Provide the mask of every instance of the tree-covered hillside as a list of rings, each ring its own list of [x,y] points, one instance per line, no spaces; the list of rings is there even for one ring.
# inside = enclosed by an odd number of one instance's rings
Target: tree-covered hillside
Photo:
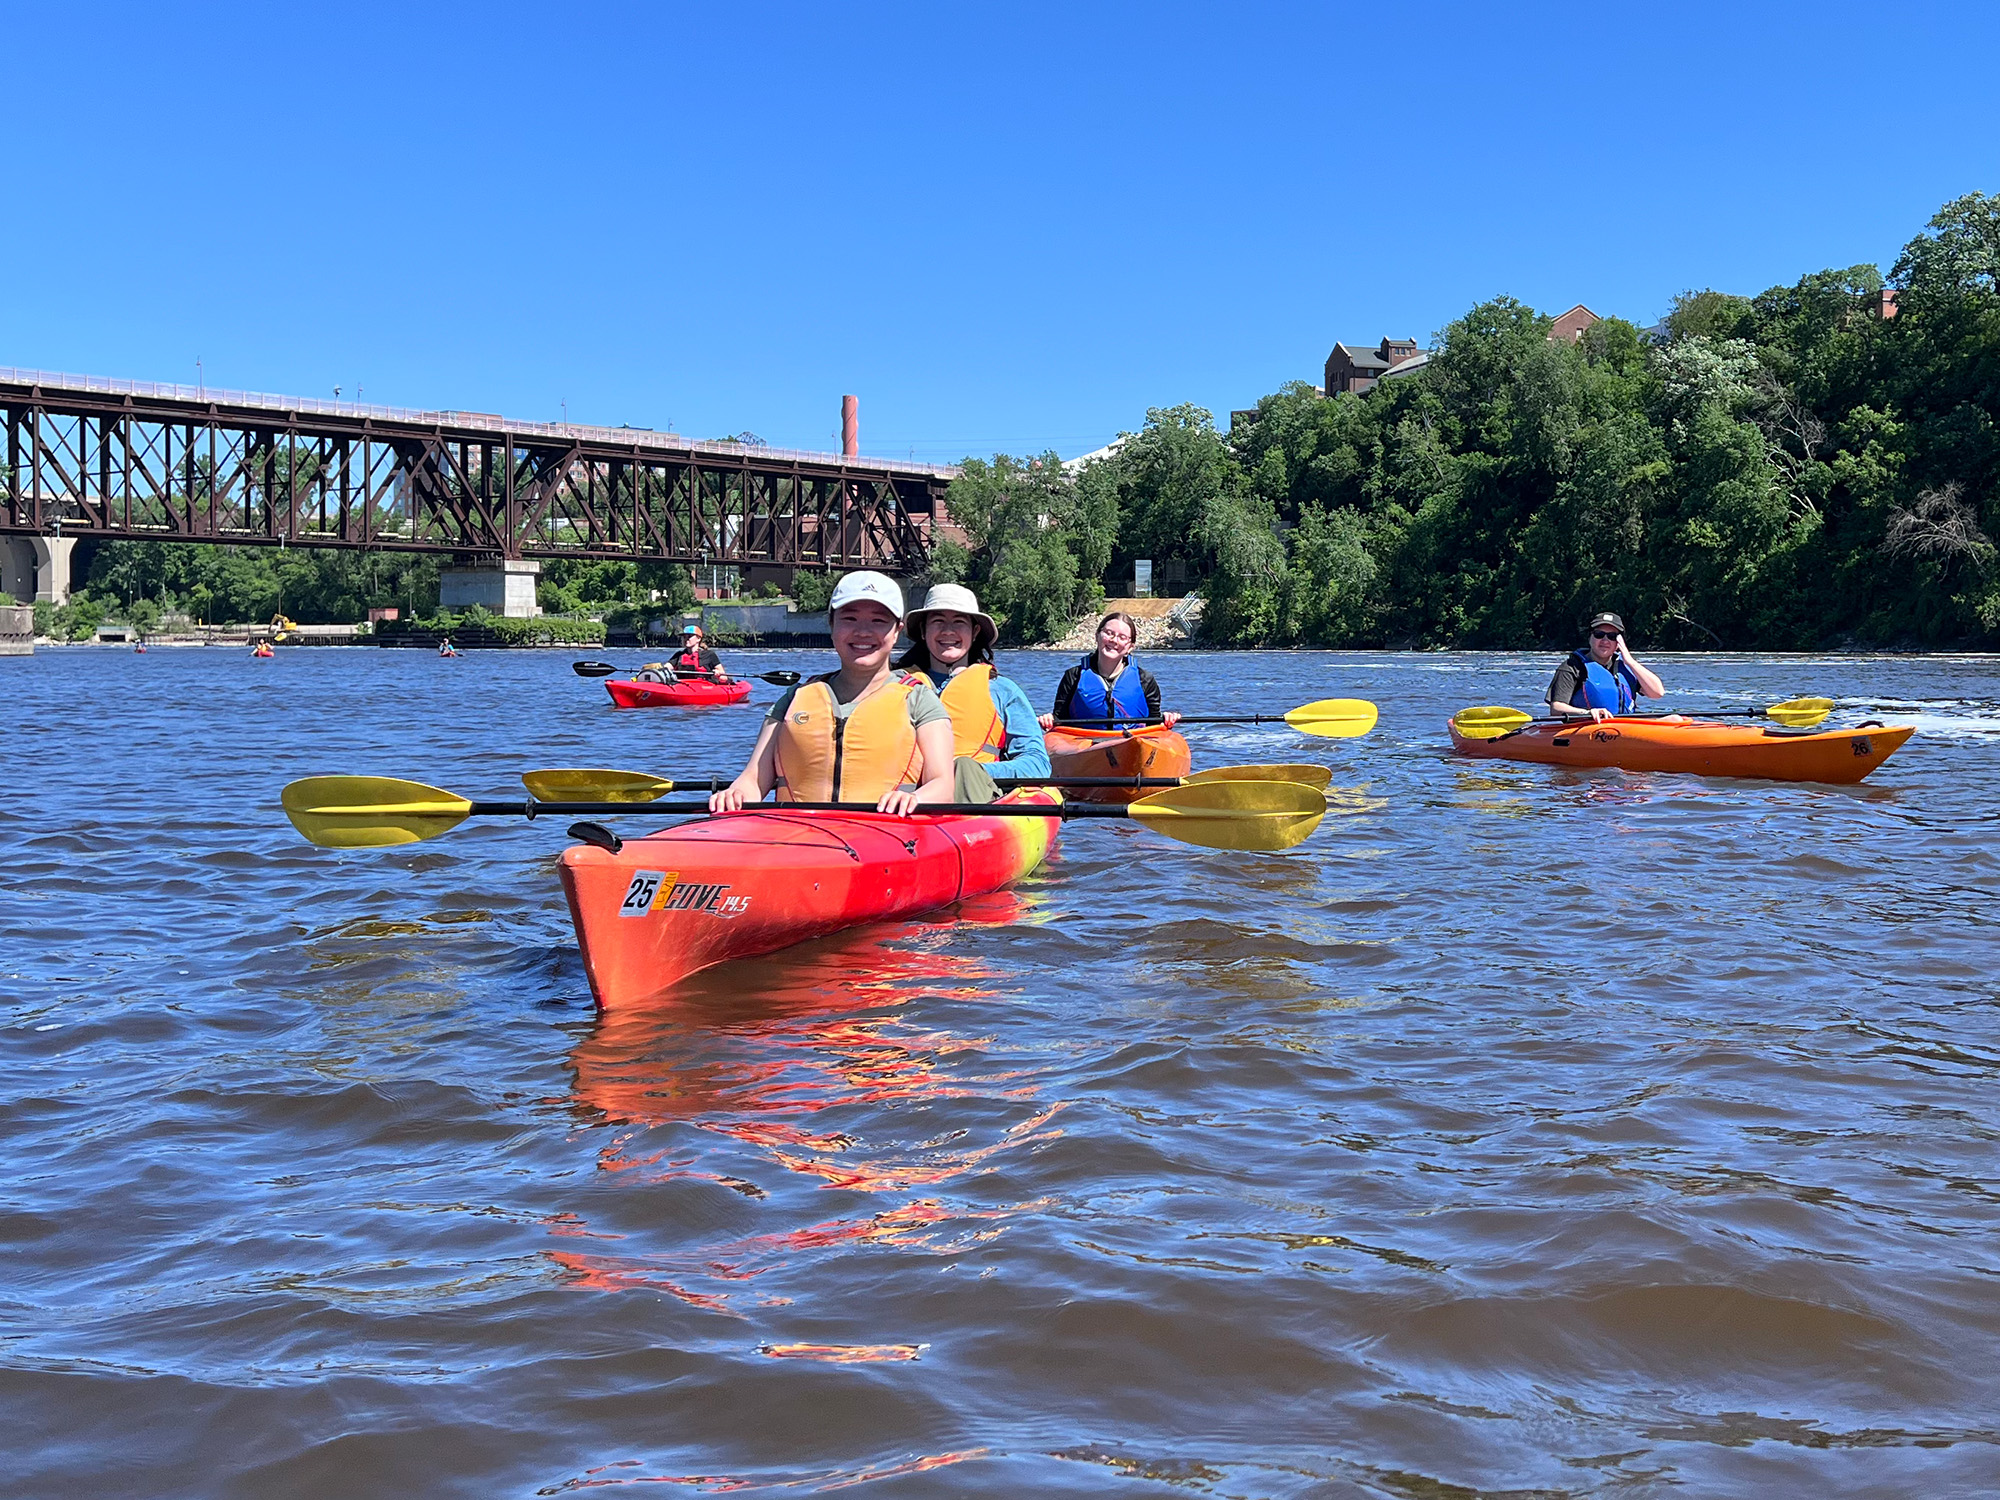
[[[961,569],[989,593],[1017,639],[1046,635],[1058,602],[1087,607],[1102,556],[1118,580],[1136,557],[1182,561],[1208,598],[1208,633],[1221,644],[1512,646],[1569,642],[1592,610],[1621,609],[1639,637],[1659,645],[1781,648],[1839,644],[2000,644],[2000,570],[1992,537],[2000,530],[2000,198],[1971,194],[1945,206],[1894,265],[1895,315],[1882,317],[1882,275],[1871,265],[1823,272],[1749,298],[1705,291],[1678,298],[1660,343],[1618,318],[1596,324],[1578,344],[1548,340],[1550,318],[1505,297],[1475,307],[1443,331],[1427,367],[1361,394],[1320,399],[1309,385],[1292,384],[1258,402],[1256,418],[1224,437],[1200,408],[1155,409],[1115,453],[1072,476],[1051,461],[971,463],[949,502],[980,518]]]

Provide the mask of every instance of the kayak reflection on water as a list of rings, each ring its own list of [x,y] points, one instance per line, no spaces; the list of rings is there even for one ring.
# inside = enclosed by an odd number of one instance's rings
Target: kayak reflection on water
[[[673,1182],[713,1182],[791,1216],[794,1226],[729,1241],[648,1249],[620,1234],[617,1254],[572,1245],[547,1252],[577,1286],[600,1290],[645,1286],[701,1308],[742,1318],[789,1301],[762,1285],[753,1298],[743,1283],[769,1274],[775,1282],[799,1253],[861,1243],[888,1243],[936,1254],[961,1251],[1026,1205],[968,1208],[930,1195],[985,1169],[995,1156],[1041,1144],[1061,1133],[1050,1124],[1060,1107],[1029,1104],[1037,1091],[1009,1071],[980,1071],[990,1037],[909,1025],[896,1010],[917,996],[975,1003],[996,999],[994,966],[970,954],[934,947],[938,938],[969,922],[998,927],[1032,919],[1029,901],[1010,892],[968,901],[955,923],[904,923],[832,938],[784,957],[733,964],[729,980],[695,981],[668,1003],[639,1013],[605,1013],[570,1053],[572,1111],[583,1126],[611,1132],[598,1150],[597,1167],[625,1186],[650,1191]],[[864,1142],[813,1122],[823,1110],[886,1105],[893,1108],[967,1097],[1022,1101],[1004,1113],[1012,1120],[987,1140]],[[904,1197],[871,1213],[826,1219],[796,1198],[800,1176],[816,1187]],[[550,1231],[566,1240],[608,1239],[573,1212],[550,1217]],[[859,1357],[840,1345],[827,1358]]]

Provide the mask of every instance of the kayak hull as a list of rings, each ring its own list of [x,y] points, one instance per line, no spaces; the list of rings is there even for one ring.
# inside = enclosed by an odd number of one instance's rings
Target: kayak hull
[[[751,684],[745,680],[722,683],[707,681],[685,681],[669,683],[606,679],[605,686],[614,704],[621,708],[718,706],[742,702],[751,695]]]
[[[589,844],[572,845],[561,856],[560,872],[593,995],[606,1010],[641,1005],[665,997],[688,975],[716,964],[770,952],[852,926],[913,915],[999,889],[1038,867],[1057,837],[1060,818],[952,816],[899,818],[870,813],[778,813],[750,807],[743,812],[703,818],[624,843],[617,853]],[[1039,789],[1011,793],[1004,801],[1060,805],[1056,794]]]
[[[1054,729],[1044,735],[1054,777],[1116,776],[1179,777],[1190,773],[1192,756],[1185,738],[1164,726],[1146,726],[1130,730]],[[1075,788],[1070,794],[1074,800],[1128,804],[1146,792],[1139,788]]]
[[[1455,752],[1473,758],[1500,759],[1575,767],[1844,784],[1860,783],[1912,735],[1911,727],[1870,725],[1854,729],[1799,733],[1754,726],[1671,716],[1613,718],[1596,724],[1571,725],[1537,724],[1495,739],[1466,738],[1447,720]]]

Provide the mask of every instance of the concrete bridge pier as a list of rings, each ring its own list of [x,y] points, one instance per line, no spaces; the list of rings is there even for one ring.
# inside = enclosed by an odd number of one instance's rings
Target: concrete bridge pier
[[[440,607],[461,612],[476,605],[495,615],[513,618],[536,618],[541,612],[537,603],[537,585],[541,567],[536,561],[506,559],[440,570]]]
[[[10,594],[21,603],[48,602],[60,605],[69,602],[71,590],[71,555],[76,543],[76,538],[30,536],[0,538],[0,591]]]

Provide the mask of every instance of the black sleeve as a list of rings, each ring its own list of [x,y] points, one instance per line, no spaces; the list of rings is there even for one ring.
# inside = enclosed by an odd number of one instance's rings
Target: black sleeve
[[[720,659],[718,653],[712,649],[703,648],[699,657],[699,665],[702,670],[714,670],[720,666]]]
[[[1569,656],[1559,665],[1553,677],[1546,698],[1549,703],[1574,704],[1582,680],[1574,658]]]
[[[1157,720],[1161,717],[1161,693],[1156,680],[1145,668],[1138,668],[1140,682],[1147,706],[1149,718]]]
[[[1052,708],[1053,716],[1060,721],[1069,716],[1075,691],[1079,683],[1082,669],[1081,663],[1070,667],[1059,682]]]

